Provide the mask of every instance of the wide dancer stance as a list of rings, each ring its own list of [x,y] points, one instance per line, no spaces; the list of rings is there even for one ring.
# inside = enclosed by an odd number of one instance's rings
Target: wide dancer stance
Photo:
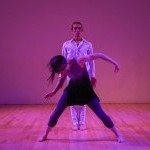
[[[67,76],[69,76],[70,80],[68,85],[67,86],[64,90],[62,95],[54,111],[50,117],[48,124],[48,126],[44,134],[39,140],[41,142],[46,140],[48,135],[48,134],[56,124],[59,118],[66,108],[68,106],[79,105],[83,105],[87,104],[97,116],[104,124],[106,127],[111,129],[116,136],[118,141],[118,142],[122,142],[125,140],[123,138],[108,115],[104,112],[99,102],[100,101],[98,97],[94,91],[92,86],[90,80],[88,73],[85,66],[85,62],[98,59],[100,58],[114,64],[115,67],[114,72],[118,73],[119,69],[118,63],[111,58],[104,54],[100,53],[96,53],[89,55],[75,59],[68,60],[68,61],[61,55],[54,56],[50,61],[48,65],[51,72],[51,74],[49,78],[53,81],[55,77],[55,73],[60,74],[60,78],[53,91],[46,95],[45,98],[51,97],[55,95],[58,90],[62,87]]]

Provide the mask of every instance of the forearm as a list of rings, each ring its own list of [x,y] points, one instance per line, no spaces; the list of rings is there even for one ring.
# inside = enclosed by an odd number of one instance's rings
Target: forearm
[[[60,79],[57,83],[55,87],[52,92],[55,94],[61,87],[62,89],[62,87],[64,83],[65,79],[61,78]]]
[[[111,63],[115,65],[118,65],[118,63],[110,57],[102,53],[97,53],[93,55],[91,55],[92,59],[96,59],[100,58]]]
[[[88,72],[90,77],[95,77],[95,65],[94,61],[90,61],[88,62],[89,64],[89,68]]]

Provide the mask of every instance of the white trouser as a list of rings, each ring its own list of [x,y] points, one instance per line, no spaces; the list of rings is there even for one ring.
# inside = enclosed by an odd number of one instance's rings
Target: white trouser
[[[70,106],[71,114],[73,125],[77,125],[80,124],[78,125],[85,124],[86,109],[86,105],[82,105],[82,106],[77,105],[75,106]]]

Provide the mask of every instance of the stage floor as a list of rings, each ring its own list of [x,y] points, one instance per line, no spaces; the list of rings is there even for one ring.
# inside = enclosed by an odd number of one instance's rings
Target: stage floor
[[[53,111],[55,107],[54,103],[53,105],[0,105],[0,150],[85,150],[134,150],[150,150],[150,104],[101,104],[106,113],[109,115],[126,140],[124,143],[118,143],[113,133],[109,129],[105,128],[101,121],[97,118],[93,112],[87,106],[86,123],[87,129],[84,131],[72,131],[72,124],[70,115],[70,111],[69,106],[65,111],[60,118],[56,126],[50,133],[47,141],[43,142],[38,142],[38,138],[42,135],[46,128],[48,120],[50,115]]]

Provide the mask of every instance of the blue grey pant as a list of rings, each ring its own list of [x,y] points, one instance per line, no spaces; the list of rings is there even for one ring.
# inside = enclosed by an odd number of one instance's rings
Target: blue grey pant
[[[109,116],[105,113],[101,107],[100,102],[99,104],[98,98],[97,100],[96,98],[92,100],[87,104],[97,116],[104,124],[107,128],[112,128],[114,125],[112,121]],[[50,117],[48,124],[48,126],[53,127],[55,126],[59,118],[66,108],[67,106],[67,96],[66,94],[68,93],[64,92],[59,101],[54,111]]]

